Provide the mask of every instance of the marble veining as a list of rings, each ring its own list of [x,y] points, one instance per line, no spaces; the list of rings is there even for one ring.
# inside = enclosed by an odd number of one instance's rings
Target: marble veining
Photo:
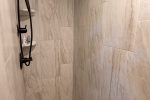
[[[73,70],[74,74],[73,97],[74,100],[150,100],[149,92],[150,94],[149,87],[149,76],[150,78],[149,69],[150,64],[149,59],[149,44],[150,40],[149,33],[150,32],[149,27],[150,26],[149,15],[150,10],[149,7],[150,2],[147,0],[87,0],[75,0],[74,20],[74,65]]]
[[[24,68],[24,75],[26,94],[26,99],[29,100],[72,100],[73,94],[73,23],[74,1],[72,0],[37,0],[37,3],[35,16],[33,16],[34,32],[34,40],[37,41],[37,45],[35,50],[33,53],[33,62],[29,68]],[[23,20],[23,24],[29,24],[29,20]]]
[[[150,59],[149,61],[150,53],[149,55],[150,48],[149,43],[150,37],[149,33],[150,19],[150,1],[146,0],[72,0],[37,0],[36,5],[34,5],[35,0],[32,1],[32,6],[36,11],[35,17],[33,15],[34,29],[35,31],[34,38],[37,42],[36,50],[33,53],[33,62],[31,66],[23,69],[23,76],[21,71],[19,68],[18,56],[19,52],[18,47],[19,47],[16,29],[15,6],[15,0],[2,0],[0,8],[0,56],[0,71],[1,75],[0,82],[0,88],[4,91],[0,91],[0,100],[148,100],[150,99],[149,92],[150,94],[149,79],[150,75],[149,73]],[[29,25],[29,20],[25,19],[22,19],[22,25],[26,24]]]

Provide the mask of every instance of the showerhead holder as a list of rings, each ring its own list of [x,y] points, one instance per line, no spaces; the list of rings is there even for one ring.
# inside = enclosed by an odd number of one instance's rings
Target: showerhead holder
[[[21,33],[19,34],[26,33],[27,33],[27,26],[26,24],[24,28],[18,27],[20,26],[17,27],[18,33],[18,34]]]
[[[20,68],[22,69],[23,68],[23,64],[26,64],[28,62],[33,61],[32,57],[28,58],[21,57],[23,56],[20,54]]]

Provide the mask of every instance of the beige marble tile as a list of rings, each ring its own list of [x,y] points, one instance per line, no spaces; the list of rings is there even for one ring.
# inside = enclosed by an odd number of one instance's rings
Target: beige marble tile
[[[15,100],[14,96],[16,96],[11,94],[10,94],[9,90],[10,92],[10,88],[7,86],[9,86],[7,78],[7,75],[5,67],[5,63],[4,60],[5,62],[2,48],[0,50],[1,57],[0,58],[1,62],[0,60],[0,76],[1,74],[0,83],[0,89],[1,87],[0,95],[0,99],[5,100],[10,100],[8,99],[12,98],[12,100]],[[3,42],[0,43],[2,45],[1,43]]]
[[[139,7],[140,3],[139,0],[125,0],[121,1],[117,0],[113,1],[103,1],[93,0],[95,1],[87,0],[76,0],[75,3],[75,16],[74,14],[75,26],[76,24],[78,28],[81,26],[87,28],[89,33],[101,33],[102,35],[104,44],[108,46],[119,48],[127,50],[132,50],[133,42],[134,42],[135,32],[137,24],[139,12]]]
[[[41,100],[55,100],[55,78],[51,78],[53,79],[42,79],[41,81],[42,91],[40,92],[41,94]]]
[[[22,71],[20,69],[19,64],[17,60],[18,60],[18,56],[17,58],[13,58],[17,55],[16,54],[12,54],[8,59],[5,65],[6,73],[7,81],[9,89],[10,94],[12,95],[11,99],[18,100],[26,99],[23,97],[25,97],[25,93],[24,82],[23,77],[19,77],[24,75],[22,75]]]
[[[75,12],[74,43],[74,70],[73,68],[74,74],[74,100],[133,100],[138,98],[137,96],[136,89],[130,87],[134,87],[134,82],[128,74],[134,75],[131,70],[135,63],[136,58],[133,53],[125,50],[133,50],[133,44],[135,40],[135,35],[137,26],[139,7],[140,2],[136,0],[128,0],[118,1],[120,0],[111,1],[109,0],[101,2],[89,0],[84,1],[82,0],[75,0]]]
[[[13,28],[15,27],[11,25],[13,25],[11,20],[12,18],[11,19],[11,15],[10,11],[11,13],[10,9],[9,5],[11,5],[7,2],[9,1],[4,1],[6,2],[1,2],[5,5],[1,6],[1,31],[0,35],[1,33],[1,38],[3,45],[1,45],[3,49],[4,54],[5,56],[4,55],[5,61],[6,61],[9,56],[10,56],[12,51],[14,47],[13,39],[12,36],[13,38],[12,28]],[[7,18],[7,20],[3,20],[5,19]],[[14,34],[17,36],[15,33]],[[14,20],[14,17],[13,18]]]
[[[56,16],[56,13],[55,4],[54,0],[44,1],[39,0],[38,5],[39,13],[38,11],[39,15],[39,20],[40,26],[39,24],[40,29],[40,33],[39,36],[40,34],[40,39],[42,40],[55,39],[59,39],[60,31],[59,27],[60,29],[59,21]]]
[[[61,26],[66,27],[68,27],[71,26],[69,27],[73,26],[73,20],[74,8],[73,3],[74,5],[74,0],[60,0],[62,1],[58,0],[55,0],[55,3],[56,7],[55,5],[56,9],[55,7],[56,13],[56,17],[57,17],[59,21]]]
[[[73,86],[73,65],[71,64],[63,64],[61,65],[60,78],[60,100],[72,100],[72,96]]]
[[[134,60],[134,56],[132,52],[129,52],[124,50],[114,49],[113,56],[112,69],[112,73],[111,78],[112,76],[111,83],[110,96],[110,100],[121,100],[119,99],[126,100],[135,100],[133,99],[134,95],[133,97],[133,92],[134,90],[132,91],[131,87],[135,85],[131,83],[133,82],[131,80],[130,82],[130,77],[128,75],[131,71],[131,75],[132,74],[131,70],[133,66],[133,63],[135,59]]]
[[[9,100],[10,99],[15,100],[14,95],[9,92],[10,90],[8,86],[9,86],[8,83],[6,76],[7,77],[6,71],[4,67],[6,67],[2,64],[1,63],[2,67],[1,65],[0,69],[2,79],[1,77],[0,81],[0,89],[1,87],[0,95],[0,99],[5,100]],[[5,84],[5,85],[4,86],[4,84]],[[2,92],[2,90],[3,90],[3,91]]]
[[[75,97],[73,98],[80,100],[92,100],[90,99],[99,100],[107,100],[109,99],[110,89],[111,76],[112,70],[112,63],[110,63],[114,60],[112,59],[113,53],[113,49],[110,47],[99,46],[98,48],[89,49],[86,48],[85,51],[86,52],[89,50],[91,50],[91,52],[86,54],[92,54],[88,56],[90,57],[88,58],[84,55],[84,61],[80,63],[80,59],[79,59],[82,55],[78,56],[74,61],[76,61],[73,63],[79,63],[74,65],[75,68],[74,69],[75,76],[74,77],[74,87]],[[94,44],[92,45],[97,45],[95,44]],[[90,46],[88,47],[90,48]]]
[[[65,0],[59,1],[61,0],[53,0],[45,1],[38,0],[38,5],[37,12],[33,19],[34,25],[34,30],[36,31],[34,34],[35,40],[39,41],[38,42],[36,50],[33,54],[33,56],[34,62],[30,66],[35,68],[25,68],[24,75],[27,75],[25,76],[26,90],[26,98],[30,100],[60,100],[67,99],[71,100],[72,96],[68,94],[72,94],[70,82],[71,80],[66,79],[67,76],[63,76],[64,75],[61,69],[61,64],[69,64],[73,62],[73,26],[73,0]],[[69,84],[69,86],[67,87],[61,88],[62,83],[64,85]],[[27,20],[22,23],[24,24],[28,24]],[[65,80],[60,81],[61,77]],[[66,75],[67,74],[68,76],[68,72],[64,74]],[[35,23],[39,24],[40,25],[36,25]]]
[[[61,64],[68,64],[73,62],[73,28],[71,27],[62,27],[61,30],[61,40],[60,45],[61,59]]]
[[[39,51],[40,56],[39,54],[38,64],[37,67],[38,65],[38,69],[40,72],[40,77],[44,79],[49,79],[54,78],[56,74],[55,61],[55,51],[54,44],[54,40],[50,40],[46,41],[43,41],[39,43],[40,46]]]
[[[26,90],[26,99],[31,100],[55,100],[55,81],[56,71],[55,60],[54,41],[52,40],[48,40],[50,41],[44,41],[38,42],[36,49],[33,53],[33,61],[30,67],[29,68],[25,68],[24,71],[25,82]]]
[[[150,9],[149,11],[150,7],[150,1],[148,0],[141,0],[140,14],[139,19],[140,20],[150,20]]]
[[[47,39],[46,40],[50,39],[59,40],[60,40],[61,31],[61,27],[72,26],[73,26],[73,0],[63,0],[61,1],[57,0],[41,1],[39,0],[39,7],[38,5],[39,13],[39,20],[40,26],[39,24],[40,30],[40,37],[41,35],[40,39],[43,40]]]
[[[140,3],[139,0],[127,0],[119,1],[121,0],[117,0],[113,1],[107,2],[103,4],[102,22],[102,31],[104,39],[104,44],[108,46],[111,46],[117,48],[128,50],[132,50],[132,48],[134,40],[137,23],[138,20],[139,10]]]
[[[131,67],[130,74],[128,74],[130,79],[130,84],[132,84],[132,86],[130,87],[132,90],[133,95],[133,99],[131,100],[135,99],[136,100],[146,100],[150,99],[149,92],[150,92],[149,81],[149,76],[150,76],[149,72],[150,60],[144,57],[139,57],[138,55],[134,57],[136,58],[135,59],[132,66]]]
[[[150,51],[149,53],[150,49],[149,45],[150,39],[149,41],[150,35],[149,36],[150,29],[149,28],[150,22],[149,21],[145,21],[143,22],[139,22],[138,24],[137,33],[136,31],[136,36],[135,40],[134,47],[133,51],[139,55],[147,58],[150,58]]]
[[[110,100],[143,100],[147,100],[150,98],[149,95],[149,84],[148,80],[149,74],[148,69],[149,71],[148,65],[149,67],[149,59],[144,58],[137,55],[131,52],[119,50],[115,50],[116,54],[115,52],[114,62],[115,60],[113,67],[112,78]]]
[[[55,55],[56,59],[55,57],[56,63],[55,62],[56,66],[55,64],[56,69],[55,84],[55,100],[72,100],[72,96],[73,80],[73,65],[71,64],[63,64],[61,61],[61,41],[55,41]]]
[[[56,100],[72,100],[72,97],[73,93],[72,95],[73,91],[73,65],[71,64],[62,64],[60,67],[60,75],[56,77],[56,86],[55,84],[56,88],[56,92],[55,97],[56,95]]]
[[[85,59],[85,64],[80,63],[75,65],[74,72],[75,73],[74,80],[74,89],[75,95],[74,93],[74,98],[80,100],[108,100],[145,100],[149,99],[149,94],[148,96],[149,90],[149,86],[148,79],[149,75],[148,73],[149,59],[147,59],[143,58],[138,55],[135,54],[135,53],[124,50],[119,49],[115,49],[111,47],[102,47],[98,50],[102,52],[100,53],[97,52],[97,55],[93,56],[89,59]],[[75,59],[75,64],[76,62],[79,59]]]
[[[102,11],[101,7],[102,5],[101,0],[92,0],[94,1],[88,0],[75,0],[75,4],[73,5],[75,5],[74,10],[75,8],[74,13],[74,25],[76,25],[77,24],[80,28],[80,26],[88,28],[91,33],[94,31],[96,33],[100,33],[101,31],[101,15]]]
[[[41,87],[41,82],[40,69],[38,69],[38,62],[40,58],[39,57],[39,52],[40,48],[39,43],[38,41],[37,44],[35,51],[34,49],[34,52],[32,52],[33,61],[32,61],[30,66],[29,67],[25,67],[25,65],[23,71],[24,76],[24,80],[26,93],[25,92],[26,96],[26,99],[31,100],[39,100],[41,97],[41,93],[40,93],[42,88]]]

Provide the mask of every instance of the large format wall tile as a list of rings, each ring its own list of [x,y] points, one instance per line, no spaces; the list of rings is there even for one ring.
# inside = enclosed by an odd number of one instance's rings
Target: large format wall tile
[[[74,10],[75,8],[74,18],[75,22],[74,20],[74,25],[78,25],[79,28],[80,26],[83,27],[87,28],[90,33],[94,33],[93,32],[97,33],[101,33],[101,17],[102,11],[101,7],[102,9],[102,4],[101,0],[93,0],[92,2],[89,0],[75,0],[75,6]]]
[[[56,7],[55,0],[47,0],[43,1],[39,0],[38,3],[38,5],[39,9],[38,7],[39,12],[38,13],[39,15],[38,16],[39,22],[40,26],[39,24],[40,31],[39,36],[40,34],[40,40],[44,40],[55,39],[59,39],[60,31],[59,27],[60,28],[59,20],[56,15],[56,10],[58,10],[54,8]]]
[[[40,26],[39,24],[40,29],[40,33],[39,33],[41,37],[40,36],[40,40],[46,40],[51,39],[58,40],[60,39],[61,31],[60,33],[61,29],[59,28],[64,27],[72,27],[73,25],[73,0],[61,0],[63,1],[55,0],[43,1],[39,0],[38,6],[39,8],[38,7],[39,12],[37,13],[39,13],[38,17],[39,15],[39,20]]]
[[[145,20],[150,20],[150,9],[149,11],[150,7],[150,1],[148,0],[141,0],[140,14],[139,19],[140,21]]]
[[[147,58],[150,58],[150,51],[149,53],[150,49],[150,44],[149,46],[150,40],[150,33],[149,35],[150,31],[149,26],[150,26],[150,22],[149,21],[145,21],[143,22],[139,22],[138,24],[137,33],[136,31],[136,36],[135,40],[134,47],[133,51],[139,55]]]
[[[112,70],[111,81],[110,86],[111,84],[110,95],[109,100],[133,100],[132,96],[133,97],[134,97],[133,95],[134,89],[133,92],[131,87],[135,86],[134,85],[132,81],[133,81],[132,79],[130,82],[130,78],[128,74],[132,74],[131,70],[133,66],[134,68],[133,64],[134,60],[135,60],[132,52],[129,52],[124,50],[118,49],[114,49],[113,55]]]
[[[61,30],[61,44],[60,45],[61,49],[60,47],[61,51],[60,50],[61,53],[61,63],[64,64],[68,64],[73,63],[73,28],[71,27],[62,27]]]
[[[103,40],[105,45],[123,49],[128,50],[132,50],[132,48],[134,40],[136,27],[136,23],[138,19],[138,15],[140,3],[139,0],[127,0],[119,1],[121,0],[109,1],[109,0],[104,2],[100,0],[92,0],[94,1],[88,0],[76,0],[75,3],[75,25],[78,24],[78,27],[83,26],[87,28],[90,33],[101,33],[103,36]]]
[[[35,51],[34,53],[33,51],[33,58],[34,60],[31,66],[30,67],[32,68],[25,68],[24,71],[26,90],[26,98],[30,100],[45,100],[49,99],[51,100],[55,100],[55,77],[56,73],[55,66],[55,57],[54,40],[49,40],[45,41],[42,41],[38,42],[37,47]]]
[[[41,81],[42,91],[40,91],[41,96],[41,100],[55,100],[55,87],[56,89],[55,84],[55,78],[50,78],[52,79],[42,79]]]
[[[32,52],[33,62],[32,61],[30,67],[27,67],[23,69],[24,74],[24,78],[26,93],[25,92],[26,96],[26,99],[29,100],[39,100],[41,97],[40,90],[41,92],[41,86],[40,73],[38,67],[34,67],[38,65],[38,59],[40,59],[39,54],[40,54],[39,52],[40,48],[39,43],[38,41],[37,44],[36,49]]]
[[[73,25],[73,16],[74,12],[73,14],[74,9],[73,11],[74,7],[73,3],[74,5],[74,0],[60,0],[62,1],[58,0],[55,0],[55,7],[57,8],[55,8],[57,17],[59,21],[61,26],[70,27],[74,26]]]
[[[133,98],[133,99],[130,100],[146,100],[150,99],[149,92],[150,94],[150,89],[149,84],[150,86],[149,79],[150,75],[149,73],[150,67],[149,69],[150,64],[150,60],[144,57],[140,57],[138,55],[134,56],[134,62],[133,60],[132,63],[133,65],[128,67],[130,67],[130,74],[128,74],[129,79],[130,77],[130,81],[129,83],[133,85],[129,87],[133,90],[130,92],[134,93],[132,94]],[[131,61],[129,61],[130,62],[131,64]]]
[[[73,65],[71,64],[63,64],[61,65],[60,74],[60,81],[59,85],[60,83],[59,87],[60,91],[59,89],[60,93],[60,96],[61,100],[72,100],[72,96],[73,82]]]
[[[55,66],[55,57],[54,40],[47,40],[49,41],[44,41],[40,42],[39,47],[40,45],[39,51],[40,49],[39,54],[40,54],[39,57],[38,65],[37,65],[40,72],[40,76],[42,80],[42,78],[46,79],[50,79],[55,77],[55,71],[56,73]]]
[[[136,54],[135,53],[122,50],[115,50],[115,54],[114,58],[113,58],[115,62],[113,63],[112,78],[111,87],[110,96],[110,100],[146,100],[150,99],[149,95],[148,95],[150,91],[149,90],[149,84],[148,80],[150,75],[148,66],[150,65],[149,60],[149,59],[141,57]]]
[[[0,56],[1,54],[0,61],[0,99],[3,100],[25,100],[25,95],[24,82],[22,73],[20,69],[19,60],[19,49],[16,25],[16,10],[15,8],[16,4],[15,0],[3,0],[5,1],[0,1],[1,6],[0,7]]]
[[[139,0],[125,0],[119,1],[121,0],[116,0],[114,1],[109,1],[105,3],[103,3],[102,24],[102,31],[104,39],[104,44],[108,46],[111,46],[117,48],[128,50],[132,50],[133,43],[134,41],[136,26],[137,25],[136,23],[138,19],[139,5],[140,5]]]
[[[74,69],[73,67],[74,75],[74,100],[150,100],[149,93],[150,93],[149,88],[149,67],[148,69],[149,63],[149,30],[148,25],[149,27],[149,1],[147,0],[104,0],[106,1],[101,0],[97,1],[98,0],[75,0],[75,11],[74,36]]]
[[[31,100],[72,100],[72,88],[73,88],[72,84],[73,76],[72,77],[73,71],[73,27],[74,23],[73,22],[74,8],[73,3],[74,5],[74,0],[38,0],[37,2],[38,4],[35,15],[33,18],[34,32],[34,40],[37,41],[37,45],[33,53],[33,61],[30,67],[32,68],[26,68],[25,67],[24,72],[26,91],[26,99]],[[29,24],[29,20],[25,20],[25,17],[23,20],[23,24]]]
[[[75,53],[75,54],[79,57],[75,58],[74,73],[75,73],[74,80],[74,93],[75,91],[74,98],[76,100],[92,100],[90,99],[99,100],[108,100],[109,98],[110,91],[110,87],[112,67],[112,63],[111,63],[113,59],[112,60],[113,53],[113,49],[110,47],[98,46],[98,44],[96,44],[100,42],[90,42],[96,47],[91,48],[91,45],[87,46],[89,47],[85,47],[81,48],[84,49],[84,55],[81,55],[79,56],[79,55]],[[80,57],[82,56],[83,60],[84,61],[80,61],[81,58]],[[91,51],[89,53],[85,53],[89,50]]]
[[[24,71],[26,79],[26,97],[30,100],[72,100],[72,88],[74,88],[74,100],[149,100],[149,86],[148,80],[149,52],[148,45],[149,39],[148,30],[149,22],[142,22],[137,25],[138,20],[149,20],[149,1],[141,0],[141,5],[139,0],[113,0],[75,0],[74,9],[73,6],[73,0],[43,0],[45,1],[38,0],[38,12],[37,17],[39,17],[34,19],[39,21],[39,33],[37,30],[36,39],[40,41],[37,50],[33,57],[36,58],[34,62],[31,66],[35,68],[27,69]],[[74,50],[73,47],[73,38],[74,40]],[[75,11],[73,14],[73,8]],[[74,17],[74,23],[72,22]],[[74,57],[72,56],[74,51]],[[74,79],[73,81],[72,76]]]

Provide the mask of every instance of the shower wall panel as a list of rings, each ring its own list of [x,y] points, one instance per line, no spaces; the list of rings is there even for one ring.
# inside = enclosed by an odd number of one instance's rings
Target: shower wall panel
[[[74,25],[75,30],[74,37],[74,70],[73,68],[74,74],[74,100],[149,100],[150,86],[149,81],[150,73],[149,75],[150,67],[150,45],[149,47],[150,39],[150,34],[149,36],[150,31],[149,27],[150,23],[150,1],[146,0],[75,0],[75,11],[74,16],[75,20]]]
[[[25,93],[24,82],[22,72],[20,69],[19,60],[19,46],[17,33],[17,29],[16,24],[17,26],[16,15],[16,4],[15,0],[1,0],[0,3],[0,100],[25,100]]]
[[[34,40],[37,41],[37,46],[34,52],[33,53],[33,62],[29,68],[24,68],[25,85],[26,89],[26,100],[72,100],[73,82],[73,16],[74,4],[73,0],[37,0],[37,7],[35,16],[33,16],[34,36]],[[27,20],[23,22],[28,24]]]

